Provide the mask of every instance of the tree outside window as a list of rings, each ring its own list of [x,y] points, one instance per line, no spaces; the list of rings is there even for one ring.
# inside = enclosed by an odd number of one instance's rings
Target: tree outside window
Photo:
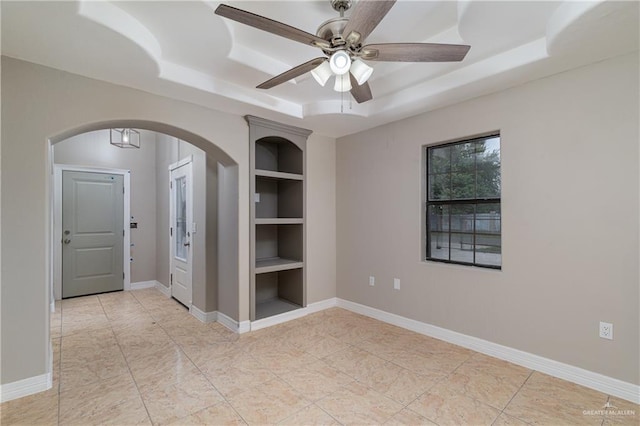
[[[501,214],[500,135],[489,136],[440,145],[427,147],[426,223],[427,235],[426,259],[494,268],[500,268],[502,263],[501,238]]]

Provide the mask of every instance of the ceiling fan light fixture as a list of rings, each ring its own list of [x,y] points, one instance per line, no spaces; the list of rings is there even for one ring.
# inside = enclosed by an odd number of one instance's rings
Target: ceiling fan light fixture
[[[334,74],[340,76],[348,73],[351,65],[351,59],[348,53],[343,50],[339,50],[332,55],[330,59],[330,67]]]
[[[373,68],[369,66],[359,59],[355,59],[352,64],[350,70],[353,75],[358,83],[358,85],[361,85],[368,81],[373,72]]]
[[[334,90],[337,92],[347,92],[351,90],[352,88],[349,74],[344,74],[346,75],[336,75],[335,83],[334,86]]]
[[[329,79],[333,74],[331,67],[328,61],[324,61],[323,63],[311,71],[313,77],[320,85],[324,87]]]

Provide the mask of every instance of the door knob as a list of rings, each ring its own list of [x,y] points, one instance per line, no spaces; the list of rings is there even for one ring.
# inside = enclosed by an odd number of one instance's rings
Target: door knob
[[[188,242],[184,243],[183,245],[186,247],[190,246],[190,243]]]
[[[68,244],[72,241],[70,239],[64,239],[64,244]]]

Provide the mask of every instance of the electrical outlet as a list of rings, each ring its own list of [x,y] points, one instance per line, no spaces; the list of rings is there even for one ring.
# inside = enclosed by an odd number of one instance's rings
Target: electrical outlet
[[[604,322],[600,322],[599,329],[599,337],[606,339],[613,340],[613,324]]]
[[[375,278],[374,276],[370,276],[369,279],[369,285],[371,286],[375,286]]]
[[[400,290],[400,279],[396,278],[394,278],[394,289],[396,290]]]

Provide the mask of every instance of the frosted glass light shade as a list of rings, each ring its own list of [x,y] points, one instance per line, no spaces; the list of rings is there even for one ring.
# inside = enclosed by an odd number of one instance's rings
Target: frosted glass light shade
[[[373,72],[373,68],[369,66],[360,60],[355,60],[352,64],[350,70],[353,75],[358,83],[358,85],[362,85],[369,79]]]
[[[346,92],[351,90],[352,86],[351,87],[350,77],[348,73],[344,75],[336,75],[334,90],[338,92]]]
[[[351,64],[351,59],[346,51],[341,50],[336,52],[331,56],[330,61],[330,67],[334,74],[339,75],[343,75],[349,72]]]
[[[321,86],[325,86],[328,80],[333,74],[331,68],[328,61],[324,61],[323,63],[311,71],[313,77]]]

